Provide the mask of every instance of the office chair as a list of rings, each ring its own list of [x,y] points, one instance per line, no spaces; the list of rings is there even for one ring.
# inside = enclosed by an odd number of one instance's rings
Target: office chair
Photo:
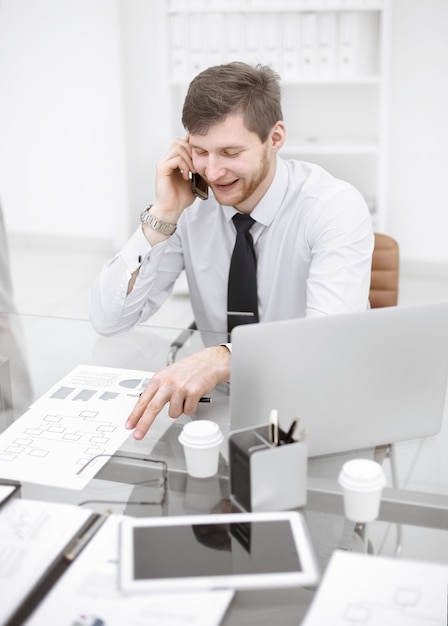
[[[399,250],[398,243],[392,237],[383,234],[375,233],[375,242],[372,260],[372,266],[370,292],[369,297],[371,308],[378,308],[390,306],[396,306],[398,302],[399,260]]]
[[[391,237],[387,235],[375,233],[375,240],[374,249],[372,257],[372,267],[370,293],[369,297],[371,308],[377,308],[389,306],[396,306],[398,301],[399,257],[399,248],[397,242]],[[178,352],[197,328],[194,320],[188,328],[181,333],[170,345],[167,361],[167,366],[175,362]]]

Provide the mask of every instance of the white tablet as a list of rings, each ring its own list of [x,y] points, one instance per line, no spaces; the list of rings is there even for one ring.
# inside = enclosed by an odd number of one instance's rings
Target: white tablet
[[[123,591],[167,591],[189,589],[200,590],[222,588],[238,589],[284,587],[312,585],[318,581],[318,571],[307,530],[302,515],[294,511],[269,513],[231,513],[223,514],[144,518],[130,518],[122,522],[120,533],[120,584]]]

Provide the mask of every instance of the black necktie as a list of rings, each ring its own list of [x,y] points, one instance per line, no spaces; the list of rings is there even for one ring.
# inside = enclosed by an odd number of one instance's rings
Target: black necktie
[[[250,323],[255,323],[259,321],[258,314],[256,268],[256,259],[252,236],[249,231],[255,221],[250,216],[236,213],[232,219],[237,231],[236,240],[230,263],[228,286],[228,329],[229,335],[234,326]]]

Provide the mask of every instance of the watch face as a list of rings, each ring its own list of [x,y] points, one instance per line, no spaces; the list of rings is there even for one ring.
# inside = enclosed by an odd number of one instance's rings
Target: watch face
[[[140,220],[141,222],[146,224],[149,218],[150,218],[150,214],[149,211],[152,206],[153,205],[150,205],[140,213]]]

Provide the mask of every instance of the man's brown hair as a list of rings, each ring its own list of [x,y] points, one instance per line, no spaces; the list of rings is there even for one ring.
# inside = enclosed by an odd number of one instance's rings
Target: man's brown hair
[[[207,133],[209,128],[232,114],[243,114],[246,128],[258,135],[262,143],[266,141],[270,131],[276,122],[283,119],[281,104],[280,76],[267,66],[258,65],[254,67],[241,62],[233,62],[226,64],[210,67],[199,74],[190,83],[183,107],[182,118],[183,125],[190,133],[203,135]]]

